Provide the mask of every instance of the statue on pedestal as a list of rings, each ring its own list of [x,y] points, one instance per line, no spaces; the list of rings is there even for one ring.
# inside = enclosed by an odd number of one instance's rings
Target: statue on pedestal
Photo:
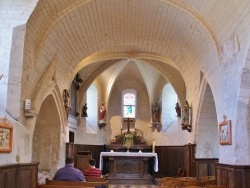
[[[82,111],[82,117],[88,117],[87,111],[88,107],[87,109],[87,103],[83,106]]]
[[[181,108],[179,107],[179,103],[177,101],[176,106],[175,108],[177,117],[181,117]]]
[[[152,110],[153,118],[152,117],[153,122],[160,122],[160,108],[158,104],[156,102],[154,106],[153,104]]]
[[[99,124],[98,125],[100,129],[104,127],[105,125],[106,127],[106,109],[104,105],[104,103],[102,103],[102,104],[99,111],[100,112],[99,115]]]
[[[70,112],[71,109],[70,104],[70,95],[68,90],[66,89],[63,90],[64,105],[67,116],[67,119]]]
[[[191,122],[191,107],[190,107],[188,102],[186,99],[182,112],[182,129],[185,129],[189,131],[190,133],[191,131],[191,127],[192,129]]]
[[[160,121],[160,108],[158,104],[159,103],[155,103],[155,105],[153,105],[152,110],[152,127],[151,127],[154,131],[155,129],[159,132],[160,132],[162,128]]]

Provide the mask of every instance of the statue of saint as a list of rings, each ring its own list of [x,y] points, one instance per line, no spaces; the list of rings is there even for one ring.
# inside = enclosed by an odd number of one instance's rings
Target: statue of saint
[[[67,115],[67,117],[70,111],[70,98],[69,91],[65,89],[64,88],[63,93],[64,102],[65,110]]]
[[[87,108],[88,110],[87,106],[87,102],[83,107],[82,112],[82,117],[88,117],[87,112]]]
[[[104,123],[106,118],[106,109],[104,105],[104,104],[103,102],[100,108],[100,114],[99,115],[100,123]]]
[[[186,99],[185,104],[183,108],[182,115],[183,115],[182,122],[182,126],[184,127],[188,127],[189,125],[189,105]]]
[[[181,107],[180,109],[179,105],[177,101],[176,106],[175,108],[177,117],[181,117]]]
[[[153,122],[160,122],[160,109],[158,104],[156,102],[154,106],[153,104],[152,110],[153,116]]]

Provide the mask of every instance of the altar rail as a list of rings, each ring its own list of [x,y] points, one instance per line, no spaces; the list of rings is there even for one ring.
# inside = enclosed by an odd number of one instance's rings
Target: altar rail
[[[3,188],[36,188],[37,184],[38,174],[38,164],[40,163],[22,163],[18,164],[2,165],[0,167],[0,187]]]

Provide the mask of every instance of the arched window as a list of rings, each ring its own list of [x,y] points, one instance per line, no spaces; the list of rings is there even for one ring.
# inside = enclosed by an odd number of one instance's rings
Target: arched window
[[[98,121],[97,123],[98,117],[98,107],[97,109],[98,103],[98,92],[96,87],[95,84],[93,84],[88,88],[87,93],[87,112],[88,117],[86,117],[86,133],[93,134],[97,134],[97,127]]]
[[[174,89],[170,83],[168,83],[163,87],[162,94],[162,126],[163,124],[162,130],[165,132],[171,125],[172,124],[177,120],[176,110],[175,109],[177,101],[177,95]]]
[[[122,112],[123,112],[122,114],[123,118],[136,118],[136,103],[137,95],[137,91],[133,89],[125,89],[127,90],[123,90],[122,95]]]

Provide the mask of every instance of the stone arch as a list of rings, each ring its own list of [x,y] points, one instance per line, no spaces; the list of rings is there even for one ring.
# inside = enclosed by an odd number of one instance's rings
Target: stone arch
[[[240,87],[239,92],[239,96],[237,114],[237,125],[238,129],[235,129],[235,134],[233,137],[233,141],[235,144],[235,149],[234,147],[236,158],[235,163],[238,164],[249,164],[250,162],[250,157],[249,159],[250,153],[250,57],[250,46],[248,46],[248,49],[246,55],[245,64],[242,71]]]
[[[126,73],[129,69],[130,68],[126,67],[122,70],[118,70],[120,71],[116,78],[112,80],[114,84],[110,88],[109,94],[107,102],[108,111],[107,115],[107,123],[110,123],[112,132],[114,135],[110,136],[112,137],[120,133],[121,124],[122,104],[122,91],[126,89],[131,89],[136,90],[138,95],[139,95],[139,98],[137,98],[137,106],[141,106],[141,108],[136,110],[136,121],[137,129],[144,129],[145,127],[145,123],[143,122],[149,122],[150,120],[149,108],[150,106],[148,92],[144,92],[147,91],[145,83],[142,77],[139,69],[135,63],[133,66],[135,72],[138,77],[127,76]],[[135,78],[137,82],[132,82]],[[144,91],[143,93],[141,92]]]
[[[176,114],[175,108],[176,104],[177,101],[178,103],[177,95],[174,89],[170,83],[166,83],[162,90],[162,131],[165,132],[167,131],[170,126],[174,124],[174,122],[177,122],[178,120]]]
[[[57,109],[56,103],[52,95],[48,95],[42,104],[37,119],[33,136],[33,146],[32,151],[33,149],[32,161],[38,161],[39,163],[39,171],[45,171],[54,172],[56,171],[59,164],[60,155],[59,155],[61,139],[60,138],[61,126],[60,120],[59,113]]]
[[[208,84],[206,80],[203,80],[200,101],[200,105],[198,108],[197,126],[195,130],[196,130],[195,140],[197,149],[196,152],[196,158],[218,158],[219,156],[219,143],[218,134],[217,117],[214,99],[212,91],[209,84]]]
[[[124,65],[119,66],[119,70],[116,70],[113,74],[111,81],[108,86],[106,92],[106,100],[112,90],[112,87],[117,77],[120,73],[124,66],[132,59],[136,63],[140,70],[141,71],[145,70],[141,64],[147,64],[153,67],[157,71],[165,77],[171,84],[175,90],[177,94],[181,104],[183,104],[186,98],[186,88],[185,83],[183,77],[176,64],[171,60],[159,55],[149,53],[145,53],[139,54],[141,53],[130,55],[132,54],[116,53],[115,55],[111,53],[109,54],[106,53],[105,56],[101,54],[90,56],[86,58],[77,65],[74,70],[74,74],[81,70],[86,68],[92,64],[96,64],[99,62],[106,61],[106,65],[101,67],[97,69],[92,73],[88,82],[85,86],[81,87],[80,96],[82,96],[85,91],[94,80],[97,75],[104,71],[109,67],[116,63],[125,62]],[[143,77],[144,81],[148,90],[147,81],[147,77]]]

